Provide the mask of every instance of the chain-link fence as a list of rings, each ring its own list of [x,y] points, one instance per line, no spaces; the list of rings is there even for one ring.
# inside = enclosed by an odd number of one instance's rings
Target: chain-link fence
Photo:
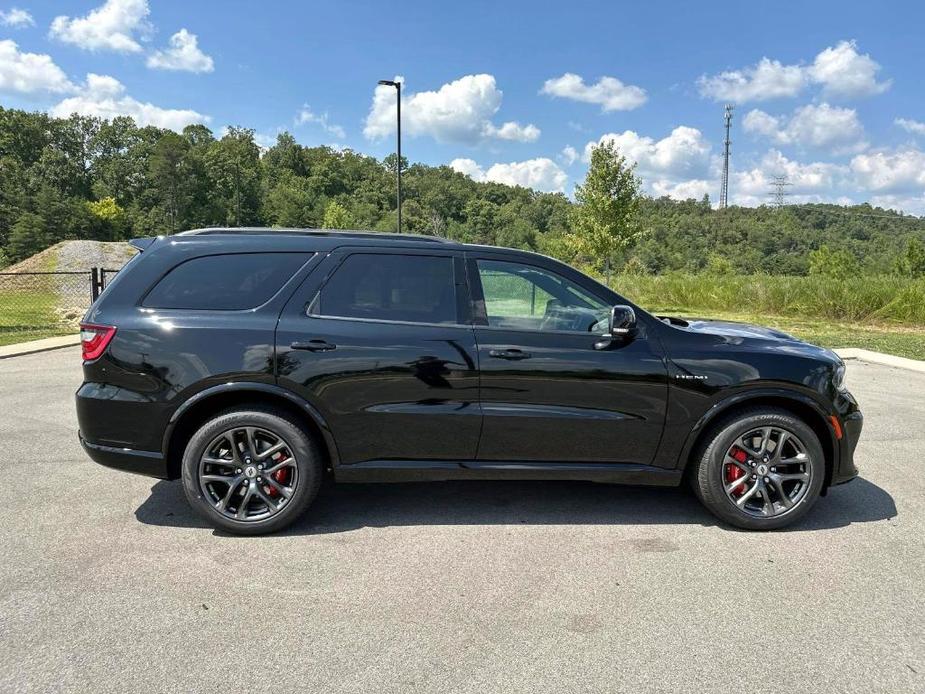
[[[94,268],[86,271],[70,272],[30,272],[0,273],[0,344],[15,342],[77,331],[80,320],[92,302],[117,271]]]

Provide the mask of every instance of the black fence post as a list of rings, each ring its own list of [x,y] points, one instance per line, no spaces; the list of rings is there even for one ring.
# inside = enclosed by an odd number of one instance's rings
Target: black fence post
[[[101,274],[98,267],[93,267],[90,272],[91,294],[92,301],[95,301],[98,297],[102,289],[101,278]]]

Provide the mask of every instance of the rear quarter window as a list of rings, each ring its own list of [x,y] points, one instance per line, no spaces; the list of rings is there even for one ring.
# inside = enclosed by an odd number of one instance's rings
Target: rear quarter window
[[[152,288],[144,299],[142,305],[151,308],[178,309],[233,310],[254,309],[272,298],[281,288],[311,257],[312,253],[243,253],[204,256],[185,261],[172,269]]]

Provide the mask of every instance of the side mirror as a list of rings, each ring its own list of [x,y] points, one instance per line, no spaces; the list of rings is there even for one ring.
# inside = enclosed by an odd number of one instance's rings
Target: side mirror
[[[608,333],[603,336],[603,339],[595,343],[594,347],[598,350],[602,350],[607,348],[616,340],[622,340],[632,335],[635,330],[636,324],[636,316],[634,311],[630,306],[622,305],[617,305],[612,307],[609,319]]]
[[[636,316],[634,311],[630,306],[622,305],[617,305],[612,307],[610,316],[609,327],[610,334],[615,337],[623,337],[628,335],[632,332],[636,325]]]

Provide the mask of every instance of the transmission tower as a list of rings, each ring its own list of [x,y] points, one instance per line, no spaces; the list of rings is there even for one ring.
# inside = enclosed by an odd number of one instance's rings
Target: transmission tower
[[[786,190],[787,187],[793,185],[788,179],[788,175],[782,175],[774,176],[771,183],[772,187],[770,193],[774,206],[780,208],[785,205],[785,198],[788,194]]]
[[[719,208],[726,208],[728,204],[729,163],[731,150],[730,152],[731,143],[730,132],[734,106],[731,104],[726,104],[724,117],[725,123],[724,156],[723,170]]]

